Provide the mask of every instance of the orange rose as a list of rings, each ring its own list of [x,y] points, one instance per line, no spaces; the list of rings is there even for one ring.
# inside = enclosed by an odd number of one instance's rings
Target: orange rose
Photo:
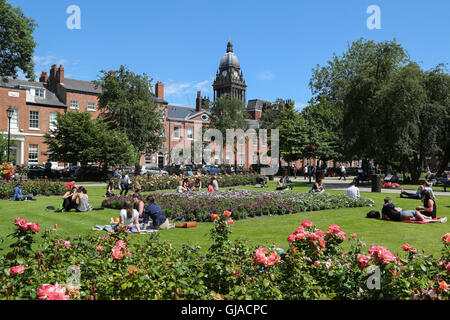
[[[223,214],[225,216],[230,217],[232,213],[229,211],[224,211]]]

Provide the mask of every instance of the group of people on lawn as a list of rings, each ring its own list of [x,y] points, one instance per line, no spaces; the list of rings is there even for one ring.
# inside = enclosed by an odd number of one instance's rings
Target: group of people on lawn
[[[196,178],[195,179],[194,185],[191,185],[188,178],[183,178],[185,179],[180,180],[179,184],[176,190],[177,193],[185,193],[194,191],[198,191],[201,192],[203,186],[202,182],[200,178],[201,174],[199,173],[198,173]],[[214,175],[210,181],[206,183],[206,188],[209,193],[211,193],[219,191],[219,184],[217,179]]]

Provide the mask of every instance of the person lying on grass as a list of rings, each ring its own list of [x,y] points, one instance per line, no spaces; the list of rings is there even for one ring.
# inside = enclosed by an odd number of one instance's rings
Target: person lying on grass
[[[392,198],[384,198],[384,205],[382,209],[382,220],[403,221],[407,220],[414,221],[437,222],[445,223],[447,219],[445,218],[438,220],[434,220],[430,217],[422,214],[416,210],[403,210],[402,208],[396,207],[392,202]]]
[[[427,181],[426,181],[421,185],[419,186],[416,192],[417,193],[409,193],[404,191],[403,188],[401,189],[400,198],[416,199],[419,200],[422,198],[422,193],[426,190],[428,190],[431,194],[433,199],[434,199],[434,195],[432,189],[432,183]]]

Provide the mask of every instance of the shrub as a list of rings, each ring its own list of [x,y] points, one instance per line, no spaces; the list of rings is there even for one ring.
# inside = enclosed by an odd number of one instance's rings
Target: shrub
[[[20,219],[14,220],[15,229],[10,236],[14,242],[9,253],[0,257],[0,299],[80,299],[85,300],[108,299],[180,299],[197,300],[230,299],[236,300],[303,299],[449,299],[450,247],[450,233],[441,238],[444,245],[441,258],[437,260],[419,253],[417,249],[404,244],[402,257],[394,255],[384,247],[372,246],[368,249],[354,234],[348,236],[339,226],[332,224],[327,231],[320,230],[310,221],[305,221],[288,236],[289,249],[285,251],[275,247],[250,246],[246,241],[229,241],[233,221],[231,211],[211,215],[214,223],[210,233],[211,246],[203,256],[198,248],[186,246],[176,249],[167,242],[160,241],[157,234],[151,234],[144,243],[130,243],[132,236],[121,230],[117,233],[67,239],[61,239],[56,228],[41,230],[37,224]],[[370,277],[378,275],[379,289],[370,287]],[[350,250],[343,251],[341,245],[345,241],[350,242]],[[44,239],[37,244],[33,241],[39,235]]]
[[[35,180],[21,181],[22,186],[23,184],[22,193],[25,194],[42,195],[46,196],[57,195],[62,195],[66,192],[66,188],[64,184],[60,182],[51,181],[46,179],[47,180]],[[8,181],[10,182],[0,182],[0,199],[11,199],[14,193],[14,189],[18,182]]]

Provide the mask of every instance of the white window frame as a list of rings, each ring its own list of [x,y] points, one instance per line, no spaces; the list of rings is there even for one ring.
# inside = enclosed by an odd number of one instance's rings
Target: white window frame
[[[180,139],[181,135],[181,126],[177,125],[174,125],[173,130],[173,139],[178,140]]]
[[[79,101],[77,100],[70,100],[70,109],[75,110],[79,110]]]
[[[187,132],[187,136],[186,139],[189,140],[193,140],[194,138],[194,126],[188,126]],[[191,130],[192,128],[192,132]]]
[[[39,145],[37,144],[29,144],[28,147],[28,163],[34,164],[38,164],[39,162]],[[35,154],[37,156],[32,158],[30,156]],[[36,146],[36,148],[32,148],[32,146]]]
[[[35,97],[38,97],[45,98],[45,89],[41,88],[34,88],[35,93]]]
[[[49,115],[49,130],[55,130],[57,127],[57,118],[58,112],[50,112]],[[52,115],[56,116],[55,117],[52,122]]]
[[[10,125],[10,129],[13,130],[18,130],[19,128],[19,112],[18,108],[12,108],[14,109],[14,113],[11,119]],[[15,127],[14,125],[15,123]]]
[[[29,113],[29,130],[40,130],[40,112],[36,110],[30,110]],[[36,113],[37,115],[37,119],[32,119],[32,113]],[[33,127],[32,125],[32,121],[36,121],[37,123],[37,127]]]
[[[96,104],[97,103],[92,102],[88,102],[87,106],[87,110],[90,111],[97,111]],[[94,107],[91,107],[92,106]]]

